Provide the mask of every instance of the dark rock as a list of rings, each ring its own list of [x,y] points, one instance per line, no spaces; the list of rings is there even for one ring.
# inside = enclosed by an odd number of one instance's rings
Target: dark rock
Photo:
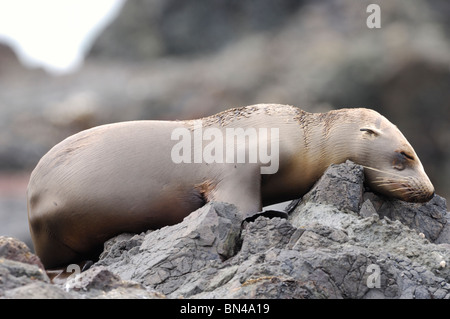
[[[74,299],[73,295],[54,285],[44,282],[38,281],[26,285],[20,286],[16,288],[6,291],[4,297],[10,299]]]
[[[238,241],[237,239],[239,218],[224,212],[233,206],[226,207],[219,203],[212,203],[190,215],[181,224],[133,237],[130,252],[122,251],[122,258],[103,259],[99,262],[123,278],[134,280],[149,288],[162,292],[169,297],[218,298],[450,298],[450,273],[446,264],[450,256],[449,246],[433,244],[399,221],[393,221],[387,216],[379,216],[375,207],[382,207],[386,200],[375,195],[363,196],[363,171],[360,166],[348,162],[340,165],[333,165],[294,210],[289,219],[259,217],[245,224]],[[233,224],[235,230],[227,258],[222,258],[213,247],[221,241],[212,240],[227,237],[220,234],[220,229],[231,229]],[[438,205],[431,203],[415,206],[417,215],[440,216],[445,210],[445,204],[437,200]],[[419,225],[430,222],[427,217],[417,219]],[[192,224],[203,231],[192,231]],[[119,247],[126,247],[121,238]],[[223,218],[217,218],[218,212],[222,214]],[[429,211],[434,204],[436,211]]]
[[[50,285],[50,280],[46,274],[44,269],[38,257],[31,253],[28,247],[22,242],[14,238],[1,236],[0,239],[0,297],[13,298],[26,298],[30,297],[39,298],[39,294],[43,296],[47,294],[55,296],[53,288],[41,291],[35,287],[40,287]],[[29,291],[34,291],[34,294]]]
[[[50,282],[49,278],[43,270],[37,266],[22,262],[5,259],[0,257],[0,297],[7,296],[9,291],[32,284],[38,282],[49,284]],[[11,293],[14,295],[16,293]]]
[[[160,293],[145,288],[141,285],[135,282],[122,280],[120,277],[113,273],[103,266],[97,266],[79,274],[72,276],[68,279],[63,288],[73,296],[78,298],[109,299],[114,298],[153,299],[159,299],[166,297]]]
[[[436,244],[449,244],[450,242],[450,215],[448,212],[446,216],[445,215],[446,221],[446,223],[438,237],[435,241]]]
[[[364,169],[359,165],[357,165],[347,160],[347,165],[340,165],[332,164],[329,169],[327,169],[323,175],[311,190],[302,199],[303,203],[308,202],[318,204],[331,204],[338,209],[345,211],[359,212],[361,205],[361,201],[364,188]]]
[[[265,251],[271,248],[282,248],[288,244],[292,235],[296,232],[296,228],[291,225],[287,220],[279,218],[275,218],[272,220],[264,217],[260,217],[253,222],[249,224],[247,228],[243,232],[242,236],[244,239],[238,258],[247,259],[252,255]],[[247,234],[252,234],[248,236]]]
[[[108,291],[118,287],[121,283],[121,279],[116,275],[112,273],[105,268],[100,266],[88,270],[78,275],[72,276],[72,278],[66,282],[66,288],[76,290],[78,291],[83,290],[87,291],[88,290],[95,289],[104,291]]]
[[[448,226],[448,222],[442,227],[435,226],[449,220],[444,201],[438,197],[425,204],[400,203],[368,192],[364,193],[362,168],[350,162],[330,166],[324,175],[286,218],[260,216],[244,223],[234,206],[226,203],[211,202],[191,214],[178,224],[139,234],[121,234],[106,242],[104,251],[99,260],[87,271],[73,275],[63,284],[52,284],[39,266],[0,258],[0,296],[7,298],[358,298],[387,298],[450,299],[450,245],[443,234]],[[426,237],[437,237],[438,245]]]
[[[193,294],[199,289],[195,281],[199,279],[199,273],[208,269],[212,263],[224,261],[234,255],[238,247],[242,220],[238,215],[235,207],[231,205],[222,203],[210,203],[190,214],[182,223],[169,227],[165,227],[146,234],[138,250],[134,248],[117,258],[115,253],[110,252],[103,255],[97,265],[105,265],[112,271],[124,279],[131,280],[141,283],[145,286],[156,289],[164,294],[170,294],[181,289],[186,296]],[[142,241],[132,236],[133,244]],[[106,257],[110,255],[115,255],[112,259]],[[144,270],[139,265],[146,265]],[[110,247],[115,250],[118,245]]]
[[[342,215],[346,210],[364,217],[377,216],[401,221],[405,225],[424,234],[426,238],[433,242],[440,238],[439,243],[443,243],[448,235],[447,219],[449,215],[447,211],[446,200],[438,195],[426,203],[410,203],[377,195],[371,192],[364,192],[364,173],[362,167],[347,160],[346,165],[331,165],[311,190],[303,198],[296,213],[291,214],[290,218],[295,225],[299,225],[307,219],[319,220],[323,223],[341,223],[349,218],[352,214]]]
[[[387,217],[392,220],[399,220],[403,224],[415,229],[424,234],[430,241],[435,242],[441,235],[441,243],[444,239],[444,234],[448,232],[447,222],[448,218],[446,200],[438,195],[437,195],[427,203],[410,203],[393,199],[384,199],[382,204],[377,211],[380,217]],[[374,199],[374,194],[370,195],[373,201],[380,202],[380,200]]]
[[[39,258],[31,252],[27,245],[20,241],[12,237],[8,237],[0,236],[0,258],[3,258],[11,260],[25,263],[29,264],[36,265],[43,270],[45,269]]]

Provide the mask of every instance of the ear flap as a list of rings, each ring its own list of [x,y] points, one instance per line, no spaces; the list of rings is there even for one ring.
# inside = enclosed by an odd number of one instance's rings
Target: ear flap
[[[375,128],[361,128],[360,131],[364,131],[365,132],[373,137],[375,137],[381,135],[381,131]]]

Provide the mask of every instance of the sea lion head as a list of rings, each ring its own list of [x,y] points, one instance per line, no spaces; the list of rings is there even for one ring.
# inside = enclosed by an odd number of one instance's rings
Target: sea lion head
[[[360,163],[365,169],[366,182],[370,188],[382,194],[409,202],[425,202],[430,200],[434,195],[434,188],[430,180],[424,170],[419,158],[413,148],[398,128],[384,117],[375,111],[367,110],[368,115],[361,124],[359,128],[357,143],[363,159],[363,163]]]

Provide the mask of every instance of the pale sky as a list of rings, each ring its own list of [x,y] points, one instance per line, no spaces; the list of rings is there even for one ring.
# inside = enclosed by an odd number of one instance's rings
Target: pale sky
[[[64,73],[76,69],[82,63],[84,54],[91,44],[95,37],[118,13],[125,0],[0,0],[0,42],[4,42],[13,47],[22,62],[27,65],[33,67],[39,66],[53,73]]]

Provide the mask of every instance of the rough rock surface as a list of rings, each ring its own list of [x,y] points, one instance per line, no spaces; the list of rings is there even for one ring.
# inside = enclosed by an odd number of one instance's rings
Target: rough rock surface
[[[98,261],[88,270],[72,277],[63,285],[53,284],[39,266],[18,261],[0,247],[0,297],[11,298],[316,298],[418,298],[450,299],[450,233],[445,199],[437,196],[426,204],[411,204],[378,196],[365,190],[363,168],[350,162],[331,166],[313,188],[292,210],[288,219],[260,217],[251,222],[243,221],[233,205],[213,202],[194,212],[179,224],[139,234],[121,234],[105,243],[105,249]],[[2,238],[2,242],[15,240]]]

